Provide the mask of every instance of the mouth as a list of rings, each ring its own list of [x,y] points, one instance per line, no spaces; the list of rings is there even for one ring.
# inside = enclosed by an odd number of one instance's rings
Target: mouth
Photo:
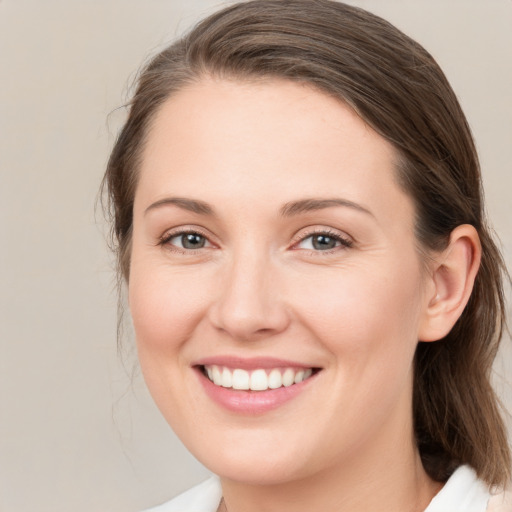
[[[231,368],[226,366],[211,364],[206,365],[200,365],[198,368],[209,381],[218,387],[241,391],[255,391],[260,392],[272,390],[276,390],[283,387],[286,388],[299,384],[307,380],[320,371],[320,368],[289,367],[259,368],[253,370],[249,370],[241,368]]]
[[[259,416],[278,408],[284,407],[290,402],[302,395],[311,396],[306,390],[311,388],[324,368],[306,365],[302,363],[271,357],[242,358],[226,355],[219,355],[202,359],[194,362],[192,366],[206,395],[218,406],[232,413],[253,416]]]

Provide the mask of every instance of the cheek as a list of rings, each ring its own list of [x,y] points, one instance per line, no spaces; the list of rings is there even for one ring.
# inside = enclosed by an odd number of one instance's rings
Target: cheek
[[[314,286],[308,287],[308,293],[302,292],[301,316],[315,333],[318,340],[327,347],[334,356],[347,364],[349,373],[366,372],[369,367],[378,375],[381,370],[391,373],[401,366],[408,369],[416,346],[421,312],[421,276],[418,264],[400,265],[389,263],[385,265],[370,265],[341,270],[321,278],[317,275],[314,282]]]
[[[328,400],[331,404],[332,416],[329,423],[344,426],[347,437],[369,435],[377,429],[390,417],[400,417],[402,423],[406,422],[410,414],[410,404],[412,388],[412,364],[417,343],[417,335],[421,305],[419,275],[414,268],[398,270],[388,266],[387,271],[374,273],[358,272],[354,269],[342,278],[317,282],[313,293],[304,294],[302,318],[319,343],[331,353],[331,389],[336,390]],[[350,425],[360,425],[363,420],[367,427],[357,434],[352,431]],[[322,283],[329,293],[320,293]],[[337,427],[331,435],[335,438],[339,435]]]
[[[186,399],[187,395],[182,385],[189,377],[190,359],[187,352],[190,338],[203,317],[205,302],[202,298],[208,295],[204,286],[200,286],[201,280],[193,280],[160,264],[152,265],[147,259],[132,262],[129,286],[129,303],[136,339],[139,362],[147,386],[156,404],[173,429],[181,436],[185,436],[187,423],[183,418],[183,414],[199,414]]]
[[[192,280],[178,273],[174,272],[164,265],[153,264],[142,260],[132,263],[129,287],[129,304],[142,363],[143,357],[146,352],[158,354],[173,353],[188,339],[206,306],[207,291],[199,279]]]

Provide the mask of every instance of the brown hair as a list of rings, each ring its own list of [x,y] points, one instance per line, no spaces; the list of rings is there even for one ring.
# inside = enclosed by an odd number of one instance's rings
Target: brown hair
[[[127,121],[118,138],[109,160],[103,184],[107,189],[121,279],[128,280],[133,206],[140,156],[150,124],[158,108],[177,90],[208,75],[238,79],[282,78],[306,84],[335,97],[352,107],[360,117],[395,147],[400,158],[397,174],[401,186],[414,199],[417,213],[416,232],[419,247],[424,250],[445,248],[452,229],[461,224],[471,224],[478,230],[482,246],[482,262],[469,303],[453,329],[443,340],[433,343],[419,343],[416,351],[413,409],[416,438],[425,469],[433,479],[444,482],[459,464],[470,464],[488,484],[504,484],[510,477],[511,454],[495,394],[490,384],[490,373],[505,323],[503,280],[506,270],[499,251],[493,241],[485,221],[478,159],[469,127],[454,93],[437,63],[421,46],[384,20],[359,8],[328,0],[255,0],[230,6],[199,23],[192,31],[153,58],[140,74]]]

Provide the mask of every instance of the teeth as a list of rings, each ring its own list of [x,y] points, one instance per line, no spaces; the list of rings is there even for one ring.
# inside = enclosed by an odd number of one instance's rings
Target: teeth
[[[268,387],[271,389],[276,389],[282,386],[283,385],[281,372],[277,369],[273,369],[270,373],[268,377]]]
[[[222,384],[222,377],[221,372],[217,366],[213,366],[212,371],[213,381],[216,385],[221,386]]]
[[[287,368],[283,370],[275,368],[268,372],[263,369],[258,369],[251,372],[241,369],[230,370],[228,367],[210,366],[205,366],[205,370],[208,377],[215,385],[227,388],[232,388],[238,390],[244,390],[263,391],[269,389],[276,389],[283,386],[288,387],[294,384],[297,384],[311,377],[313,371],[311,368],[304,370],[295,370],[292,368]]]
[[[268,389],[268,379],[265,370],[260,369],[253,372],[250,377],[250,389],[255,391],[264,390]]]
[[[294,382],[295,378],[295,372],[291,369],[289,368],[284,372],[283,377],[283,386],[287,387],[291,386]],[[301,372],[299,370],[299,372],[297,374]]]
[[[221,383],[222,387],[224,387],[229,388],[233,386],[233,380],[231,372],[226,368],[223,368],[221,376]]]
[[[295,384],[302,382],[304,379],[304,371],[300,370],[302,371],[297,372],[294,379],[294,383],[297,383]]]
[[[233,372],[232,385],[233,389],[242,390],[248,390],[250,383],[249,373],[247,371],[240,369],[235,369]],[[226,368],[223,370],[228,372],[230,371]]]

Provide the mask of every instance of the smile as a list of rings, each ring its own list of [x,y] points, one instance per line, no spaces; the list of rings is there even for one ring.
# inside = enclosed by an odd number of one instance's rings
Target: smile
[[[203,372],[214,385],[225,388],[230,388],[234,390],[253,391],[264,391],[287,387],[303,382],[312,376],[314,372],[314,368],[283,368],[257,369],[250,371],[244,369],[236,368],[232,369],[225,366],[211,365],[204,365]]]
[[[270,357],[241,358],[229,355],[220,355],[207,357],[193,362],[192,366],[207,397],[222,409],[233,413],[252,416],[258,416],[284,406],[301,395],[306,394],[323,371],[322,367],[305,364],[301,362]]]

